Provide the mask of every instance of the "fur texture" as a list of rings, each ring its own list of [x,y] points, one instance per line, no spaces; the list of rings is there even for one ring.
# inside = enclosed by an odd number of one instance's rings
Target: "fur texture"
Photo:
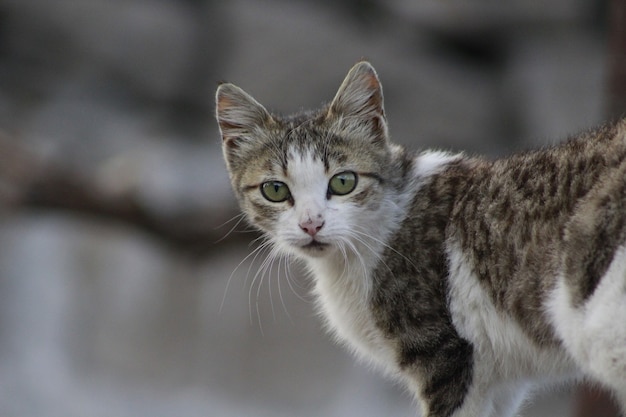
[[[222,84],[217,91],[217,117],[223,141],[224,154],[235,193],[249,221],[268,235],[276,247],[305,261],[313,277],[319,306],[331,332],[354,352],[404,381],[420,404],[423,417],[513,416],[530,387],[538,383],[587,377],[612,389],[624,408],[626,402],[626,132],[625,121],[584,133],[557,146],[494,161],[431,151],[416,154],[390,142],[380,82],[370,63],[362,62],[352,68],[330,104],[319,111],[287,117],[275,116],[234,84]]]

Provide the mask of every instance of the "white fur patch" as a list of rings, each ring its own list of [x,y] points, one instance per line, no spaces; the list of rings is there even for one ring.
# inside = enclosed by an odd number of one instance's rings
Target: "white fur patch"
[[[420,179],[438,173],[448,164],[457,160],[462,157],[462,154],[452,154],[441,151],[425,151],[416,157],[415,161],[414,174],[416,178]]]
[[[456,241],[450,241],[447,250],[450,269],[449,283],[450,287],[450,310],[453,323],[460,335],[472,343],[474,348],[474,383],[469,395],[468,405],[483,413],[476,415],[505,416],[512,415],[523,399],[525,393],[533,383],[550,378],[571,378],[573,374],[573,365],[565,355],[556,350],[541,349],[528,338],[517,323],[502,312],[497,310],[490,297],[482,287],[460,247]]]
[[[602,382],[616,389],[618,397],[626,406],[626,247],[622,246],[616,251],[609,267],[590,299],[582,306],[575,308],[572,304],[570,292],[563,276],[560,276],[550,303],[550,310],[557,330],[564,343],[582,369]]]
[[[316,278],[315,291],[318,297],[318,303],[325,317],[327,324],[339,341],[346,345],[361,359],[378,366],[384,371],[391,374],[397,372],[394,350],[382,333],[376,326],[369,307],[369,300],[370,296],[368,283],[371,279],[366,269],[356,259],[348,265],[341,265],[337,262],[330,262],[326,259],[309,260],[309,265]]]

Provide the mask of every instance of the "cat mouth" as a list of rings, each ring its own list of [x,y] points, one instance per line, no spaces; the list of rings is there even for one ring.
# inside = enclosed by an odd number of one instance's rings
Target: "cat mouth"
[[[326,243],[323,243],[314,239],[313,240],[307,244],[300,247],[303,249],[308,250],[313,250],[322,251],[330,245]]]

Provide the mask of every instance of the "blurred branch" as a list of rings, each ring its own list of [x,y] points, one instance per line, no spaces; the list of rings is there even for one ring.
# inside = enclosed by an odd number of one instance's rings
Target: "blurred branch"
[[[92,216],[102,219],[122,223],[141,230],[176,250],[195,255],[202,255],[216,249],[215,243],[220,241],[220,245],[235,239],[236,233],[228,233],[228,229],[217,227],[237,214],[228,210],[195,212],[168,217],[157,214],[141,203],[137,196],[130,193],[113,193],[109,191],[93,178],[41,160],[6,138],[0,136],[0,204],[12,208],[37,208],[57,210]]]

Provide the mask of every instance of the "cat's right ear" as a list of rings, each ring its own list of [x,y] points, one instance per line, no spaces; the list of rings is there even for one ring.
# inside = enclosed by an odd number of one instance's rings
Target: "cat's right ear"
[[[328,108],[327,117],[342,122],[347,130],[362,130],[375,142],[385,142],[388,136],[387,125],[384,108],[382,87],[375,70],[369,62],[363,61],[356,64],[349,72]]]
[[[247,141],[251,140],[255,132],[273,122],[272,117],[266,109],[251,96],[238,87],[232,84],[224,83],[219,86],[216,93],[216,116],[223,142],[224,145],[230,148],[239,148],[242,141]]]

